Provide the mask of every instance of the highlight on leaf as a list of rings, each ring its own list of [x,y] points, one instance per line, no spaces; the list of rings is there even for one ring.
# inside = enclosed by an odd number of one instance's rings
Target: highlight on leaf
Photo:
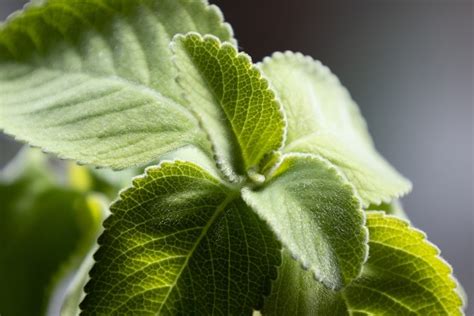
[[[0,177],[0,314],[5,316],[55,314],[60,308],[51,302],[62,301],[62,315],[250,315],[257,310],[266,315],[461,315],[463,303],[449,265],[440,258],[438,249],[427,241],[423,233],[411,227],[398,199],[412,187],[376,150],[359,109],[339,80],[322,64],[298,53],[276,53],[255,66],[247,54],[238,51],[232,31],[217,7],[204,0],[42,0],[32,2],[0,26],[0,129],[20,140],[75,163],[93,165],[86,168],[61,162],[51,171],[43,154],[22,154]],[[97,243],[93,243],[102,223],[97,199],[115,198]],[[72,279],[58,299],[57,284],[67,273]]]
[[[427,235],[412,227],[405,221],[393,216],[371,211],[367,213],[367,226],[369,230],[369,258],[363,269],[362,275],[340,292],[331,291],[321,283],[314,280],[310,272],[302,269],[289,255],[287,249],[283,253],[283,263],[278,272],[278,277],[272,287],[272,294],[266,299],[263,311],[263,315],[286,315],[298,310],[305,315],[321,314],[336,315],[463,315],[463,302],[458,290],[459,286],[453,277],[451,267],[439,255],[439,250],[425,239]]]
[[[151,314],[249,314],[253,308],[261,308],[264,294],[269,292],[271,279],[276,278],[276,267],[280,261],[280,248],[272,233],[241,199],[238,193],[197,165],[187,162],[162,162],[159,166],[148,168],[144,176],[133,181],[133,187],[121,193],[120,198],[111,207],[112,214],[105,222],[105,230],[99,241],[100,248],[94,256],[96,262],[91,272],[91,278],[84,290],[88,293],[81,305],[83,315],[140,313]]]

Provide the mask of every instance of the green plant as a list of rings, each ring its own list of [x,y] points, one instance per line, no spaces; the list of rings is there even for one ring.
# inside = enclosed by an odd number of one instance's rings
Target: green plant
[[[230,26],[223,22],[221,11],[201,0],[36,0],[6,21],[0,28],[0,127],[8,134],[58,156],[102,168],[125,169],[130,178],[140,166],[150,165],[112,204],[94,256],[80,270],[91,275],[79,273],[69,289],[62,313],[68,315],[77,313],[79,300],[83,315],[161,314],[165,315],[250,314],[255,309],[266,315],[382,315],[462,315],[462,300],[448,264],[439,258],[437,248],[426,241],[423,233],[411,227],[397,201],[412,186],[377,153],[356,104],[332,73],[318,62],[295,52],[277,53],[255,66],[246,54],[238,52]],[[38,304],[26,306],[21,294],[28,285],[18,283],[18,291],[10,291],[14,279],[1,285],[0,312],[3,316],[41,314],[56,282],[72,264],[70,258],[82,258],[98,230],[99,216],[82,217],[98,213],[97,193],[115,194],[125,175],[71,166],[71,183],[62,192],[43,198],[44,192],[61,185],[44,174],[45,162],[32,161],[35,172],[24,166],[1,186],[2,202],[0,241],[8,245],[17,239],[22,241],[21,250],[36,247],[36,255],[61,253],[61,258],[51,258],[36,291]],[[70,237],[75,242],[62,248],[44,241],[44,250],[30,243],[29,212],[45,232],[60,230],[59,236],[70,236],[47,203],[57,203],[59,209],[83,209],[76,217],[83,232]],[[17,276],[15,262],[29,263],[28,254],[16,255],[17,246],[9,246],[0,265],[0,275]],[[25,231],[26,238],[18,238],[12,226]],[[80,201],[71,205],[67,194],[72,194]],[[34,183],[46,183],[40,191]]]

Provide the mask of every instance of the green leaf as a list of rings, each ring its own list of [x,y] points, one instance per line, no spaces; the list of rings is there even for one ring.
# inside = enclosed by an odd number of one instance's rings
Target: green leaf
[[[245,175],[248,170],[257,166],[265,155],[272,151],[277,150],[282,146],[285,132],[285,121],[281,108],[267,82],[253,65],[249,56],[243,53],[238,53],[235,47],[228,43],[221,44],[216,37],[207,35],[202,37],[194,32],[185,36],[179,35],[175,38],[172,48],[175,53],[175,61],[180,71],[179,80],[187,94],[190,105],[199,116],[215,147],[219,161],[225,169],[231,167],[240,175]]]
[[[404,315],[462,315],[462,301],[457,291],[457,285],[451,274],[451,267],[439,257],[439,250],[427,241],[424,233],[409,226],[407,222],[381,212],[367,212],[367,224],[370,236],[369,245],[370,249],[369,258],[364,267],[362,275],[341,292],[332,292],[316,281],[312,279],[309,272],[299,269],[288,255],[284,256],[282,266],[278,272],[278,278],[273,285],[271,295],[265,300],[264,315],[281,315],[280,311],[302,310],[298,315],[314,315],[313,311],[319,311],[323,315]],[[297,283],[300,291],[294,291]],[[328,306],[328,302],[334,304]]]
[[[381,212],[369,212],[367,220],[370,237],[369,247],[370,251],[369,259],[364,269],[363,276],[355,282],[345,291],[344,295],[352,311],[358,311],[370,314],[388,313],[394,315],[434,315],[438,314],[451,315],[461,315],[462,301],[456,290],[457,284],[451,276],[452,271],[450,266],[439,257],[439,248],[426,241],[425,233],[410,227],[408,223],[394,217],[385,215]]]
[[[353,189],[329,162],[319,157],[307,154],[290,154],[283,157],[282,162],[273,171],[264,187],[253,190],[243,188],[243,197],[253,208],[272,228],[283,244],[291,253],[295,257],[320,280],[330,288],[338,289],[350,283],[360,272],[367,255],[367,232],[364,226],[364,215],[359,201],[355,194]]]
[[[66,167],[68,178],[69,186],[79,191],[86,192],[94,192],[103,194],[109,202],[114,199],[122,188],[129,186],[133,177],[143,173],[144,168],[130,168],[122,170],[102,169],[98,169],[91,167],[80,166],[73,162],[68,162]]]
[[[87,294],[81,305],[84,315],[111,314],[189,314],[200,315],[223,314],[249,314],[253,307],[261,307],[263,299],[262,295],[269,292],[270,279],[276,277],[276,267],[280,259],[280,246],[269,229],[246,205],[240,198],[238,189],[231,189],[192,162],[164,162],[157,167],[149,167],[144,177],[134,179],[133,187],[121,193],[120,199],[111,206],[112,215],[105,222],[105,231],[99,239],[100,248],[94,257],[97,261],[90,274],[91,278],[85,289]]]
[[[198,120],[183,104],[181,89],[175,81],[177,74],[171,60],[170,41],[175,34],[193,31],[213,34],[226,41],[232,41],[232,32],[229,26],[223,23],[221,14],[217,7],[208,5],[205,1],[175,0],[143,0],[129,1],[107,0],[50,0],[43,3],[31,4],[23,11],[14,15],[0,27],[0,128],[22,140],[65,158],[75,159],[83,163],[120,169],[136,165],[143,165],[158,158],[161,154],[192,143],[210,152],[206,135],[199,126]]]
[[[0,186],[0,199],[1,203],[0,222],[0,314],[4,316],[21,316],[44,315],[48,307],[48,302],[60,281],[77,267],[95,240],[101,221],[101,203],[95,198],[73,190],[60,188],[47,173],[48,169],[44,155],[38,152],[24,151],[7,174],[15,168],[15,177],[3,177]]]
[[[314,275],[309,271],[302,269],[301,264],[292,258],[290,252],[285,248],[282,253],[282,263],[278,270],[278,278],[272,285],[271,295],[265,299],[264,307],[262,311],[262,315],[297,315],[301,316],[308,315],[319,315],[344,316],[349,314],[341,293],[329,289],[321,283],[314,279]]]
[[[288,131],[286,152],[299,152],[319,154],[329,160],[340,168],[355,187],[365,205],[387,202],[408,192],[411,188],[410,182],[398,174],[376,151],[367,129],[366,124],[361,115],[357,106],[347,91],[329,69],[308,57],[298,54],[288,53],[276,53],[270,58],[266,58],[260,67],[273,86],[281,100],[285,110],[288,122]]]

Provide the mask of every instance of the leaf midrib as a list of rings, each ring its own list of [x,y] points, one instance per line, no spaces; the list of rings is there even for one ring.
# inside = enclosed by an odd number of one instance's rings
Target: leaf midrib
[[[245,175],[245,158],[242,150],[243,146],[239,140],[237,133],[231,121],[230,117],[224,109],[222,100],[217,96],[216,92],[206,76],[204,74],[201,69],[196,62],[194,57],[189,53],[188,49],[183,42],[184,50],[188,57],[193,63],[198,71],[199,74],[208,91],[209,91],[215,103],[219,105],[218,108],[220,113],[222,113],[225,118],[225,122],[224,124],[227,129],[231,131],[232,140],[229,140],[232,145],[232,150],[236,152],[240,159],[236,161],[237,165],[235,167],[238,174]],[[210,136],[210,134],[206,129],[206,134]],[[220,68],[222,69],[221,63],[218,63]],[[203,40],[206,41],[205,37]]]
[[[240,195],[240,192],[234,192],[230,193],[221,204],[217,206],[216,210],[203,229],[201,233],[191,249],[184,262],[181,268],[178,272],[176,276],[175,280],[169,287],[168,292],[164,298],[159,309],[155,315],[160,315],[163,308],[166,304],[171,294],[175,288],[183,273],[188,266],[189,261],[193,257],[194,253],[209,230],[225,209],[227,205],[228,205]]]

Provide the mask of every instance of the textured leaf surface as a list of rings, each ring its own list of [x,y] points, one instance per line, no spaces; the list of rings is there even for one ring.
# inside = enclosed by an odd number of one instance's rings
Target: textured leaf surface
[[[330,288],[340,288],[359,275],[367,254],[367,232],[364,226],[364,215],[359,200],[355,197],[353,189],[335,169],[330,163],[316,156],[297,154],[292,154],[286,156],[270,177],[264,188],[255,190],[244,189],[243,194],[244,198],[260,216],[268,222],[282,242],[296,258],[320,280]]]
[[[300,316],[311,315],[345,316],[349,314],[342,297],[341,293],[329,289],[321,283],[314,279],[314,275],[311,271],[303,270],[300,263],[293,259],[289,251],[285,249],[282,256],[282,264],[278,270],[278,278],[272,285],[272,291],[270,296],[265,299],[264,308],[261,313],[264,315],[296,315]]]
[[[191,31],[213,34],[226,41],[232,40],[232,33],[228,25],[223,23],[221,14],[215,6],[209,6],[203,1],[179,0],[144,0],[130,1],[108,0],[50,0],[43,3],[33,4],[0,27],[0,127],[6,132],[33,145],[42,147],[61,156],[100,166],[110,166],[118,169],[136,165],[142,165],[156,159],[163,153],[187,144],[196,144],[208,150],[207,138],[193,115],[182,106],[181,90],[175,81],[176,71],[171,61],[170,41],[175,34]]]
[[[101,207],[99,202],[77,191],[60,188],[56,185],[47,173],[44,155],[38,152],[26,151],[20,157],[21,163],[14,167],[16,175],[3,177],[0,186],[0,302],[0,314],[4,316],[29,316],[46,314],[48,303],[57,284],[78,265],[92,244],[100,226]]]
[[[239,197],[238,191],[232,191],[201,168],[189,162],[164,162],[160,166],[148,168],[145,176],[134,180],[134,186],[122,193],[119,200],[112,205],[111,210],[113,214],[105,223],[105,231],[99,240],[100,248],[94,256],[97,262],[91,272],[91,279],[86,288],[87,295],[81,306],[85,315],[107,314],[118,315],[129,314],[180,315],[243,314],[250,313],[253,307],[261,307],[263,294],[269,291],[270,279],[276,277],[276,266],[280,261],[279,244],[267,227],[246,205]]]
[[[439,257],[439,250],[425,239],[425,234],[418,230],[411,228],[407,222],[381,212],[368,212],[367,223],[370,236],[369,246],[370,250],[368,261],[364,267],[363,274],[340,293],[332,292],[324,288],[322,284],[312,280],[309,272],[296,268],[296,264],[288,256],[284,256],[282,266],[278,272],[278,278],[274,283],[272,293],[265,301],[264,315],[280,315],[279,311],[303,310],[299,315],[314,315],[313,311],[320,311],[322,315],[354,315],[462,315],[462,301],[456,290],[456,283],[451,275],[451,267]],[[299,292],[292,285],[299,281]],[[333,306],[327,306],[328,302],[334,302]],[[340,300],[341,294],[344,300]]]
[[[349,287],[344,294],[349,306],[352,311],[358,311],[369,314],[410,315],[461,315],[462,302],[456,290],[456,283],[451,276],[451,267],[439,257],[439,250],[433,245],[426,241],[426,235],[421,231],[411,228],[405,221],[377,212],[368,213],[367,223],[369,230],[370,240],[369,244],[370,250],[369,259],[364,269],[363,276]]]
[[[281,108],[267,82],[253,65],[249,56],[243,53],[238,53],[235,47],[227,43],[221,44],[218,39],[213,36],[207,36],[203,38],[197,34],[189,34],[185,36],[178,36],[175,40],[173,46],[176,56],[175,61],[180,71],[179,79],[187,94],[191,106],[200,117],[202,122],[215,146],[219,158],[224,167],[233,167],[240,175],[244,175],[248,169],[257,166],[265,154],[280,148],[284,139],[285,123]]]
[[[288,133],[285,151],[290,152],[302,152],[319,154],[328,159],[342,170],[349,180],[353,183],[366,206],[370,204],[379,204],[384,201],[388,202],[393,198],[404,194],[410,190],[411,184],[394,170],[377,152],[374,147],[366,126],[357,106],[351,98],[349,94],[336,77],[324,66],[308,57],[288,52],[274,54],[272,58],[266,58],[260,67],[272,84],[281,100],[288,120]]]

